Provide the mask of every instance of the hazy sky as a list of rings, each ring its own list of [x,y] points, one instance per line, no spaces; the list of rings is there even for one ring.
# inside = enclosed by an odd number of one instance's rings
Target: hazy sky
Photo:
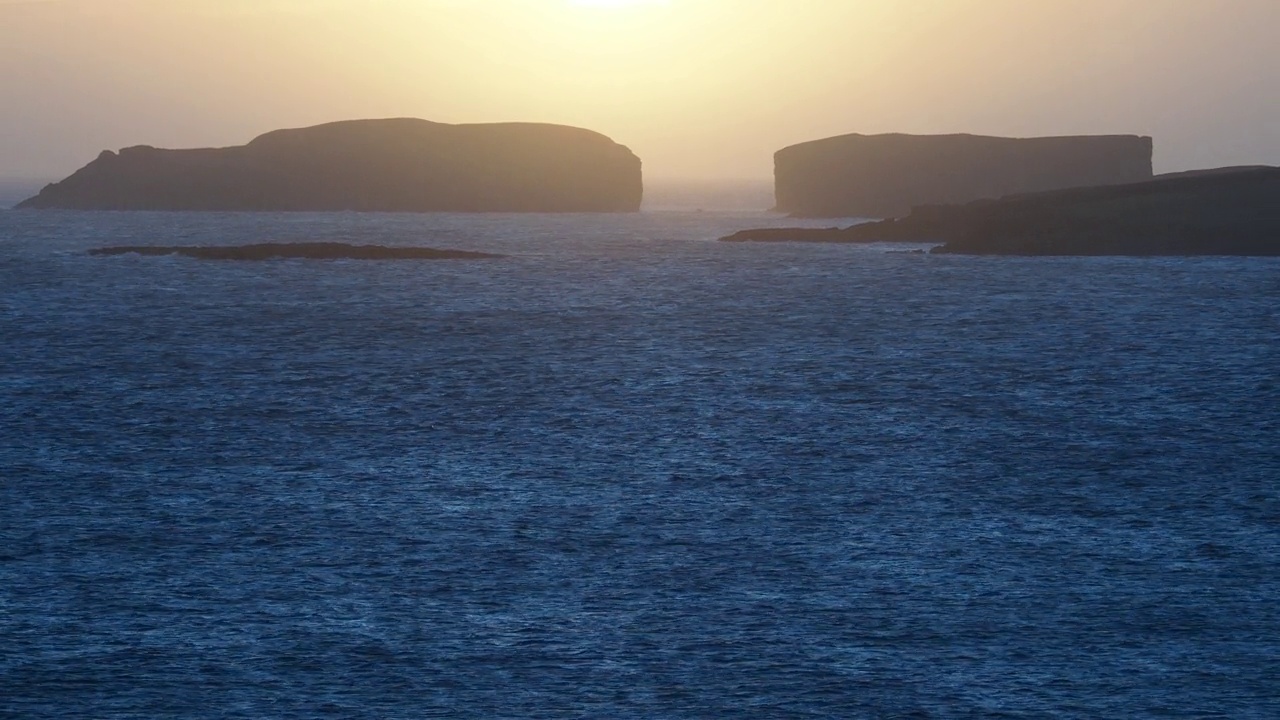
[[[263,131],[352,118],[411,116],[446,122],[543,121],[589,127],[629,146],[643,159],[648,177],[770,177],[773,151],[789,144],[847,132],[976,133],[1006,135],[1137,133],[1155,136],[1157,171],[1249,163],[1280,163],[1280,0],[0,0],[0,177],[62,177],[106,150],[137,144],[176,147],[240,145]]]

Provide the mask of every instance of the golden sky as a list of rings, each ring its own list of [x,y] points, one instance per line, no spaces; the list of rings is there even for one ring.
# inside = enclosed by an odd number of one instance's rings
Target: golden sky
[[[0,0],[0,177],[61,177],[105,150],[136,144],[176,147],[238,145],[267,130],[352,118],[411,116],[446,122],[543,121],[592,128],[632,148],[645,162],[646,177],[770,177],[773,152],[788,144],[848,132],[968,132],[1005,135],[1136,133],[1155,136],[1157,171],[1280,160],[1280,0]]]

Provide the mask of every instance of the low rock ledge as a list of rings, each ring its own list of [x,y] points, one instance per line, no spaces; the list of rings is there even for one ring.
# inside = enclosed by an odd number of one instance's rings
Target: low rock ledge
[[[90,255],[103,256],[133,254],[152,256],[179,255],[207,260],[246,260],[255,261],[277,259],[306,259],[327,260],[336,259],[387,260],[491,259],[505,257],[501,255],[461,250],[414,247],[392,247],[377,245],[356,245],[334,242],[313,242],[309,243],[264,243],[236,246],[121,246],[98,248],[89,251]]]

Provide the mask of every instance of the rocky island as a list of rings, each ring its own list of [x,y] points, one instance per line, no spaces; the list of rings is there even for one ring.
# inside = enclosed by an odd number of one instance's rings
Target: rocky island
[[[1131,135],[1013,138],[970,135],[851,134],[797,144],[775,152],[775,182],[776,210],[802,217],[850,217],[889,218],[905,216],[917,205],[954,204],[1014,194],[1067,188],[1138,182],[1152,178],[1152,138]]]
[[[627,148],[594,131],[552,124],[516,123],[454,125],[406,118],[338,122],[307,128],[269,132],[240,147],[172,150],[141,146],[106,152],[66,179],[46,186],[39,194],[19,204],[19,208],[97,210],[569,212],[638,212],[642,195],[641,161]]]
[[[1081,188],[1019,195],[958,205],[920,206],[906,217],[831,229],[780,229],[746,230],[721,239],[728,241],[891,242],[942,243],[933,253],[1008,255],[1280,255],[1280,168],[1266,167],[1187,172],[1126,185]]]
[[[355,245],[333,242],[316,242],[312,243],[264,243],[236,246],[116,246],[89,250],[90,255],[115,255],[134,254],[150,256],[179,255],[207,260],[246,260],[255,261],[275,259],[317,259],[321,260],[344,259],[374,260],[439,259],[482,259],[501,258],[501,255],[459,250],[412,247],[393,247],[377,245]]]

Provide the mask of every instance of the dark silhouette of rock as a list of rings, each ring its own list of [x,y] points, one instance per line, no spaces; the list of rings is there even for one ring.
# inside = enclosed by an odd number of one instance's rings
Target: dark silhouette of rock
[[[1191,173],[1125,185],[1072,189],[1020,195],[959,205],[918,207],[906,217],[819,231],[806,239],[848,243],[871,242],[945,243],[934,253],[1031,255],[1280,255],[1280,167]],[[772,229],[764,232],[783,238],[794,232],[796,239],[811,231]]]
[[[945,233],[933,232],[947,242],[934,253],[1021,255],[1280,255],[1280,168],[1194,174],[1120,186],[1076,189],[1016,197],[947,209],[937,208],[926,221]]]
[[[906,217],[828,229],[778,228],[744,230],[720,239],[725,241],[862,243],[892,242],[945,244],[932,250],[938,253],[1044,255],[1280,255],[1280,167],[1250,166],[1173,173],[1140,183],[1024,194],[957,205],[919,206]]]
[[[721,242],[787,242],[810,243],[837,243],[882,242],[882,239],[859,239],[851,236],[848,228],[766,228],[741,230],[720,238]]]
[[[165,150],[144,146],[109,151],[61,182],[51,184],[18,207],[103,210],[571,212],[633,212],[639,209],[642,193],[641,162],[630,150],[593,131],[557,125],[525,123],[452,125],[413,119],[343,121],[309,128],[268,132],[244,146],[216,149]]]
[[[1183,171],[1164,173],[1155,175],[1153,179],[1167,179],[1181,177],[1185,177],[1215,175],[1250,170],[1269,169],[1275,166],[1261,165],[1249,165],[1245,166],[1231,166],[1203,169],[1195,169]]]
[[[374,245],[354,245],[332,242],[309,243],[268,243],[237,246],[122,246],[93,249],[88,252],[92,255],[119,255],[132,253],[142,255],[180,255],[209,260],[331,259],[391,260],[416,259],[482,259],[499,258],[504,256],[479,252],[415,247],[393,247]]]
[[[871,135],[852,134],[798,144],[775,153],[775,180],[776,210],[798,216],[892,218],[906,215],[916,206],[930,204],[954,204],[1014,194],[1066,188],[1138,182],[1152,178],[1152,138],[1127,135],[1023,138],[986,137],[966,134],[923,136],[899,134]]]
[[[843,228],[766,228],[741,230],[718,239],[724,242],[780,242],[823,243],[930,242],[930,240],[921,240],[919,225],[904,219],[862,223]],[[916,213],[928,213],[932,205],[917,209]]]

